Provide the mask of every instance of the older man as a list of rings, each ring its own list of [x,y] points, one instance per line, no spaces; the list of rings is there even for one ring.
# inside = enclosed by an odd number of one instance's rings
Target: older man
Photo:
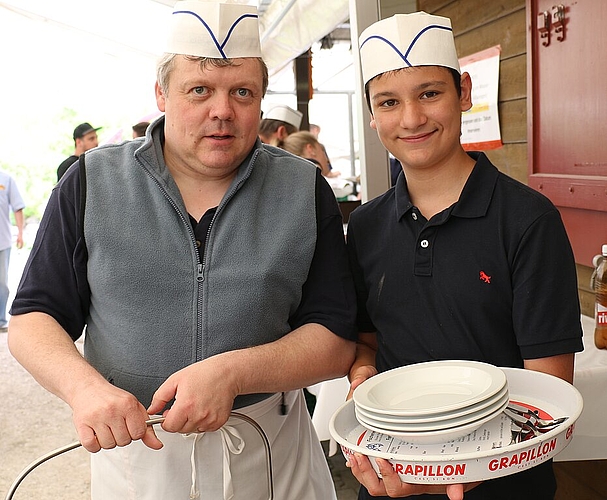
[[[267,88],[267,70],[261,58],[256,10],[248,6],[197,1],[178,2],[172,15],[167,53],[159,64],[155,98],[164,116],[151,124],[147,139],[91,150],[64,178],[53,193],[13,307],[8,339],[12,353],[45,387],[71,405],[79,438],[92,455],[92,498],[198,498],[266,498],[264,447],[254,427],[230,415],[232,409],[249,416],[261,425],[271,445],[275,499],[335,499],[330,473],[312,426],[300,388],[346,373],[354,358],[354,290],[348,268],[340,214],[331,190],[315,167],[280,150],[262,145],[257,136],[262,98]],[[72,344],[86,326],[84,359]],[[162,428],[145,427],[149,415],[164,415]]]

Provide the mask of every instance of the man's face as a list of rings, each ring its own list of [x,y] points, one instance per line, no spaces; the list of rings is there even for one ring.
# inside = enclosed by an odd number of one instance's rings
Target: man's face
[[[98,136],[96,131],[91,131],[80,138],[76,140],[81,142],[83,151],[87,151],[98,146]]]
[[[165,113],[165,161],[170,170],[195,175],[220,178],[231,175],[248,154],[256,141],[260,121],[263,79],[261,66],[258,60],[250,58],[237,59],[235,65],[223,67],[208,66],[203,70],[198,62],[177,56],[169,80],[168,89],[161,89],[157,84],[156,89],[157,104],[160,110]]]
[[[451,73],[447,68],[435,66],[422,66],[399,70],[385,74],[369,83],[368,89],[372,112],[371,127],[375,129],[383,145],[407,168],[426,168],[439,165],[460,150],[461,113],[471,108],[471,84],[469,75],[463,74],[461,98],[458,94]]]

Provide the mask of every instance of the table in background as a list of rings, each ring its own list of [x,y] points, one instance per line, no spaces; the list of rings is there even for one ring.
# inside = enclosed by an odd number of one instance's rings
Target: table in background
[[[571,444],[555,457],[555,461],[592,460],[607,459],[607,427],[606,423],[607,411],[607,395],[605,390],[607,386],[607,350],[598,350],[594,344],[594,331],[595,321],[593,317],[582,316],[582,325],[584,332],[584,351],[576,354],[574,381],[574,385],[582,394],[584,407],[581,415],[576,424],[574,436]]]

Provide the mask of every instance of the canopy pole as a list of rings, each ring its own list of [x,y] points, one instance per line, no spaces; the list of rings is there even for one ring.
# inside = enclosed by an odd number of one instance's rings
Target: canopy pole
[[[378,196],[386,191],[390,186],[390,170],[388,153],[379,140],[376,132],[370,126],[370,112],[366,105],[358,46],[358,39],[363,30],[381,18],[380,0],[350,0],[350,16],[351,38],[355,78],[355,102],[357,115],[359,147],[361,197],[363,203]]]
[[[264,42],[273,31],[275,30],[285,17],[289,11],[298,0],[290,0],[288,4],[285,6],[281,12],[261,37],[261,44],[263,45]]]

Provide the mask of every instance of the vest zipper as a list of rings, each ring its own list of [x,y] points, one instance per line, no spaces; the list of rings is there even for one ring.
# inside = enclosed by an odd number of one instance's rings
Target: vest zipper
[[[201,263],[195,237],[194,231],[188,218],[185,217],[179,207],[175,202],[170,195],[146,167],[142,163],[139,159],[136,159],[142,167],[146,174],[150,177],[181,219],[187,230],[191,241],[192,247],[196,256],[196,273],[197,287],[196,336],[195,361],[202,360],[202,289],[204,278],[204,263]]]

